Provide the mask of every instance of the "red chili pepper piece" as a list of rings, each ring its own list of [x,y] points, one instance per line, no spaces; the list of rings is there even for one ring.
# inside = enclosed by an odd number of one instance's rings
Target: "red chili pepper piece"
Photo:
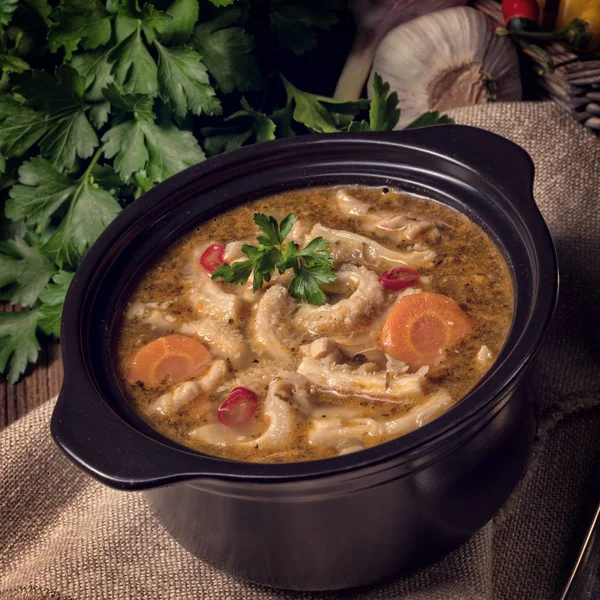
[[[380,277],[381,284],[388,289],[397,291],[405,289],[415,283],[419,280],[419,272],[413,269],[405,267],[399,267],[384,272]]]
[[[533,31],[537,29],[540,15],[540,8],[537,0],[502,0],[502,9],[505,25],[509,31]]]
[[[225,400],[221,404],[218,409],[217,416],[219,421],[226,426],[239,426],[248,422],[254,415],[258,406],[258,399],[255,393],[250,389],[243,387],[238,387],[233,389]]]
[[[224,263],[224,255],[225,247],[221,244],[214,244],[209,246],[203,253],[200,258],[200,263],[208,273],[212,274],[220,265]]]

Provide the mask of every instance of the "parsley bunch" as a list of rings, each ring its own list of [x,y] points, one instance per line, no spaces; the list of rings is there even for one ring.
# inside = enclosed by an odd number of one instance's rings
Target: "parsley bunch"
[[[314,305],[321,305],[327,303],[327,297],[319,285],[336,280],[336,275],[333,271],[333,258],[326,248],[329,242],[320,237],[314,239],[302,249],[293,241],[283,242],[298,219],[291,213],[278,222],[274,217],[255,212],[254,221],[264,235],[257,236],[258,246],[242,245],[242,251],[249,259],[235,262],[231,265],[223,264],[218,267],[212,276],[213,279],[223,278],[227,283],[245,284],[253,274],[253,291],[259,290],[265,281],[269,282],[276,269],[281,274],[293,268],[294,276],[287,289],[293,297]]]
[[[330,78],[332,89],[339,67],[330,58],[341,44],[351,16],[343,0],[0,0],[0,300],[20,311],[0,313],[0,371],[14,384],[30,362],[36,362],[43,335],[59,336],[62,304],[72,275],[90,246],[121,210],[154,185],[209,156],[244,145],[311,132],[319,133],[392,129],[398,121],[397,98],[378,77],[374,79],[374,100],[340,101],[302,90],[291,82],[318,80],[321,72]],[[322,248],[297,250],[285,243],[287,261],[296,273],[292,293],[309,301],[322,301],[318,278],[327,277],[325,265],[319,264]],[[426,116],[427,124],[439,121],[436,114]],[[259,258],[266,264],[273,256]]]

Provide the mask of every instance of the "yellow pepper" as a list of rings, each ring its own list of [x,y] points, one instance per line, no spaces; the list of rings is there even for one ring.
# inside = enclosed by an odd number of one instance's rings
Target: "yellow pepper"
[[[561,0],[559,4],[555,30],[566,34],[565,40],[577,50],[583,52],[592,52],[600,49],[600,0]]]
[[[574,19],[578,17],[587,6],[591,4],[597,4],[598,0],[561,0],[559,4],[556,25],[556,30],[561,30],[567,27]]]
[[[590,1],[580,14],[576,17],[587,24],[591,35],[590,40],[584,50],[586,52],[594,52],[600,50],[600,0],[593,0],[595,1]]]

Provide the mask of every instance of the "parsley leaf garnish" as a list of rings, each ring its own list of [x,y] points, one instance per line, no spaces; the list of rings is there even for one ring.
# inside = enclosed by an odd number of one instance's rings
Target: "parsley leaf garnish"
[[[254,221],[264,235],[257,236],[258,246],[242,245],[242,251],[249,259],[245,261],[237,261],[230,265],[226,264],[220,265],[211,277],[215,279],[223,278],[227,283],[245,284],[253,274],[253,290],[258,291],[265,281],[269,282],[276,269],[281,274],[293,268],[294,276],[288,287],[289,293],[295,298],[314,305],[321,305],[327,303],[327,297],[319,285],[336,280],[336,275],[333,271],[333,259],[327,249],[328,242],[320,237],[314,239],[302,249],[294,241],[284,242],[297,220],[292,212],[278,222],[274,217],[255,212]]]

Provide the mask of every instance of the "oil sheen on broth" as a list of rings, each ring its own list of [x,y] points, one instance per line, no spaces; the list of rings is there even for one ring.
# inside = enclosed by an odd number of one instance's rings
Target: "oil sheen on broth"
[[[124,392],[137,412],[160,433],[190,448],[233,460],[263,462],[305,461],[341,455],[378,444],[412,431],[442,414],[477,384],[501,350],[512,322],[513,292],[509,268],[492,240],[465,216],[435,202],[388,188],[347,187],[294,190],[245,204],[204,223],[174,245],[143,276],[131,296],[120,326],[116,361]],[[236,285],[210,279],[205,260],[212,253],[216,263],[247,259],[241,252],[241,242],[256,245],[257,230],[252,218],[256,211],[280,219],[292,211],[299,219],[288,237],[302,246],[319,235],[326,239],[335,262],[337,280],[324,286],[330,303],[321,308],[296,301],[286,291],[293,272],[276,275],[256,293],[250,284]]]

